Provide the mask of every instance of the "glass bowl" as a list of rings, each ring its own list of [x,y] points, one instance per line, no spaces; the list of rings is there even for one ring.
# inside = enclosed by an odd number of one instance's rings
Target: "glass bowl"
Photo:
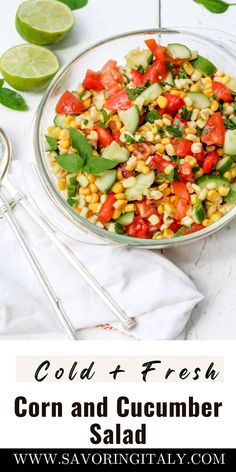
[[[219,69],[223,69],[228,73],[235,75],[236,65],[236,56],[232,50],[235,45],[234,38],[226,33],[214,30],[204,30],[204,34],[199,33],[199,29],[186,30],[181,28],[177,30],[164,29],[137,31],[110,38],[96,44],[82,52],[68,64],[62,68],[53,80],[43,97],[37,112],[34,127],[34,144],[37,170],[39,178],[51,201],[64,216],[72,222],[76,234],[76,226],[78,230],[78,240],[80,240],[81,229],[90,234],[96,235],[106,241],[112,243],[135,247],[158,249],[190,243],[212,234],[222,228],[236,216],[236,206],[217,222],[198,232],[177,238],[157,240],[133,238],[123,235],[119,235],[100,228],[79,215],[68,204],[56,187],[54,177],[49,168],[44,147],[44,136],[47,128],[52,122],[54,114],[55,106],[59,98],[66,89],[73,90],[84,78],[87,69],[99,70],[109,58],[115,59],[120,64],[124,64],[124,56],[132,49],[143,47],[145,39],[154,38],[163,45],[170,43],[182,43],[208,57]]]

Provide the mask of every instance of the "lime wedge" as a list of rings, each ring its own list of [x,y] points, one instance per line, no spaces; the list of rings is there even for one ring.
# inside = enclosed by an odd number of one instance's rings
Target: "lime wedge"
[[[15,89],[23,91],[39,91],[45,88],[49,82],[59,69],[59,63],[55,54],[46,48],[40,46],[25,44],[10,48],[2,55],[0,61],[0,70],[5,80]]]
[[[75,18],[70,8],[66,5],[60,2],[53,0],[30,0],[21,4],[18,9],[16,15],[16,28],[20,35],[28,42],[39,45],[49,45],[61,41],[69,32],[75,24]]]

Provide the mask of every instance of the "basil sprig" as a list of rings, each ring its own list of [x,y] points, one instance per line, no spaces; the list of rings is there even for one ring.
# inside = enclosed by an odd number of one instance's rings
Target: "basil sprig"
[[[79,9],[82,8],[87,5],[88,1],[89,0],[57,0],[60,1],[62,3],[66,4],[67,6],[73,10]]]
[[[56,156],[56,160],[63,169],[71,173],[77,173],[82,170],[90,174],[94,174],[94,175],[102,173],[107,170],[111,169],[117,166],[118,162],[117,161],[93,156],[93,149],[86,138],[77,130],[74,128],[70,128],[70,136],[72,143],[72,147],[78,151],[78,154],[64,154]]]
[[[211,12],[214,13],[219,14],[223,13],[227,11],[230,6],[236,5],[236,3],[233,3],[229,4],[222,0],[193,0],[197,3],[201,4]]]
[[[13,109],[19,111],[24,111],[28,110],[28,107],[25,101],[21,95],[15,91],[7,88],[3,87],[4,81],[3,79],[0,79],[0,103],[8,108]]]

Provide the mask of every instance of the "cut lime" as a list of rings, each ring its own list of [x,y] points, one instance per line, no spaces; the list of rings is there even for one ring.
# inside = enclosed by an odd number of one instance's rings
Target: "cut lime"
[[[23,91],[39,91],[46,87],[59,68],[59,63],[55,54],[49,50],[43,47],[25,44],[23,45],[15,46],[6,51],[1,57],[0,62],[0,70],[5,80],[15,89]]]
[[[67,35],[74,25],[75,19],[71,9],[66,5],[60,2],[53,0],[30,0],[21,4],[18,9],[16,15],[16,28],[20,35],[28,42],[39,45],[48,45],[59,42]]]

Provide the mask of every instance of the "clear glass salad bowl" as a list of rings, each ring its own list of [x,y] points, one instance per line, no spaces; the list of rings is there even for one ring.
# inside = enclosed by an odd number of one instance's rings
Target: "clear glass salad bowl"
[[[52,123],[56,103],[66,89],[73,90],[84,78],[87,69],[99,70],[109,58],[115,59],[120,64],[124,64],[124,57],[130,50],[144,46],[144,40],[151,37],[156,39],[159,44],[166,45],[170,43],[181,43],[209,58],[219,69],[223,69],[228,73],[236,76],[236,56],[233,51],[236,45],[233,37],[225,33],[214,30],[205,30],[199,33],[199,29],[186,30],[181,28],[177,30],[162,29],[131,32],[126,34],[110,38],[94,45],[82,52],[68,64],[62,68],[52,82],[44,95],[37,112],[34,127],[34,141],[36,166],[40,180],[50,199],[65,219],[69,219],[73,226],[73,238],[76,238],[76,226],[78,230],[78,240],[81,240],[81,229],[90,234],[96,235],[107,242],[136,247],[158,249],[173,246],[178,246],[195,241],[212,234],[220,229],[236,216],[236,206],[228,213],[215,223],[198,232],[176,238],[158,240],[134,238],[110,232],[93,224],[74,211],[65,200],[56,187],[53,175],[48,165],[44,147],[44,136],[48,126]],[[66,220],[64,232],[66,232]]]

